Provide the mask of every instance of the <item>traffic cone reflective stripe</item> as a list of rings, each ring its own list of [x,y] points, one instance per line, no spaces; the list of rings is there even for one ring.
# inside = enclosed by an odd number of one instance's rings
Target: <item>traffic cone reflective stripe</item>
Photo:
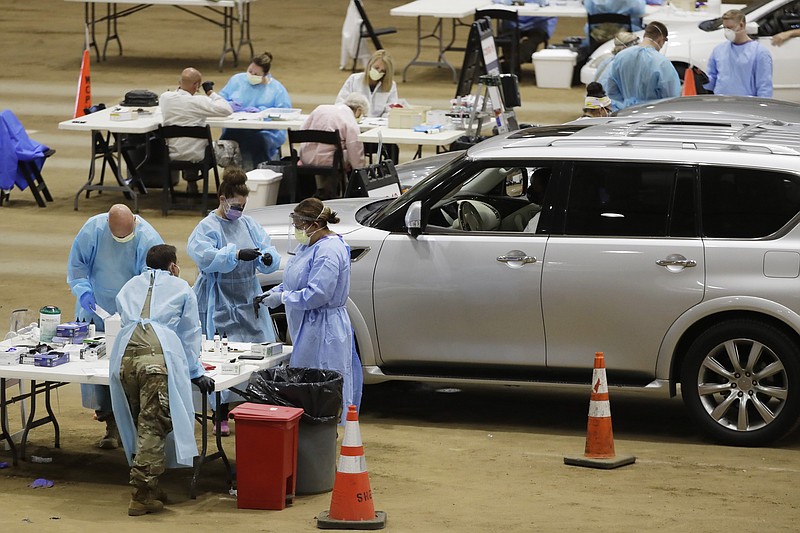
[[[602,351],[595,354],[592,382],[584,457],[580,458],[564,457],[565,464],[601,468],[612,468],[635,462],[634,456],[616,457],[613,436],[610,405],[604,358]]]
[[[317,522],[317,527],[323,529],[380,529],[385,527],[386,513],[375,510],[358,422],[358,414],[355,406],[349,405],[345,428],[329,511],[320,513]]]
[[[684,82],[681,96],[696,96],[697,94],[694,72],[694,67],[690,67],[685,70],[684,77]]]

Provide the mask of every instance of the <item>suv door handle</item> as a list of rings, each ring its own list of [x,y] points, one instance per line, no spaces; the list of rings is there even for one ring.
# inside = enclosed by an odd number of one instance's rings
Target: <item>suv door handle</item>
[[[659,266],[663,266],[667,267],[671,266],[686,267],[695,267],[698,263],[694,260],[685,258],[682,254],[670,254],[667,258],[663,259],[656,260],[655,263]]]
[[[513,250],[504,255],[499,256],[495,259],[499,262],[508,263],[521,263],[525,264],[537,262],[537,259],[533,256],[526,255],[524,252],[517,250]]]

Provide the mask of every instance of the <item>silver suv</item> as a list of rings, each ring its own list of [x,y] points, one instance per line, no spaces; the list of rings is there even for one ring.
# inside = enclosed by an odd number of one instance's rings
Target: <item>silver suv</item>
[[[800,415],[800,126],[765,120],[712,116],[696,119],[666,115],[639,119],[631,116],[603,124],[590,121],[524,130],[483,142],[437,170],[398,199],[343,199],[329,203],[343,221],[336,228],[352,247],[352,285],[348,304],[367,381],[402,380],[485,383],[530,386],[587,385],[591,378],[594,352],[604,351],[609,385],[675,395],[678,389],[694,419],[708,435],[729,445],[766,445],[794,429]],[[289,205],[252,211],[278,243],[287,243]],[[278,282],[276,277],[262,279],[264,286]]]

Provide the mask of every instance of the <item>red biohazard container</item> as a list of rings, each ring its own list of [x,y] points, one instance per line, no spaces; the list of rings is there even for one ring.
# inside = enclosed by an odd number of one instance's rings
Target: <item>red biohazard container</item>
[[[236,420],[236,472],[238,493],[237,508],[281,510],[293,501],[295,492],[298,440],[298,425],[304,409],[263,404],[245,403],[232,410],[230,414]]]

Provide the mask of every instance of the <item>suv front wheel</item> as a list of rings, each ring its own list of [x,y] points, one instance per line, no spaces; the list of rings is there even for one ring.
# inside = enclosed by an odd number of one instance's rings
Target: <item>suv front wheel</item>
[[[767,444],[783,436],[797,424],[800,413],[800,349],[787,335],[772,326],[754,320],[731,320],[711,327],[693,342],[682,367],[681,380],[681,393],[688,410],[706,432],[715,439],[726,444],[741,446],[758,446]]]

